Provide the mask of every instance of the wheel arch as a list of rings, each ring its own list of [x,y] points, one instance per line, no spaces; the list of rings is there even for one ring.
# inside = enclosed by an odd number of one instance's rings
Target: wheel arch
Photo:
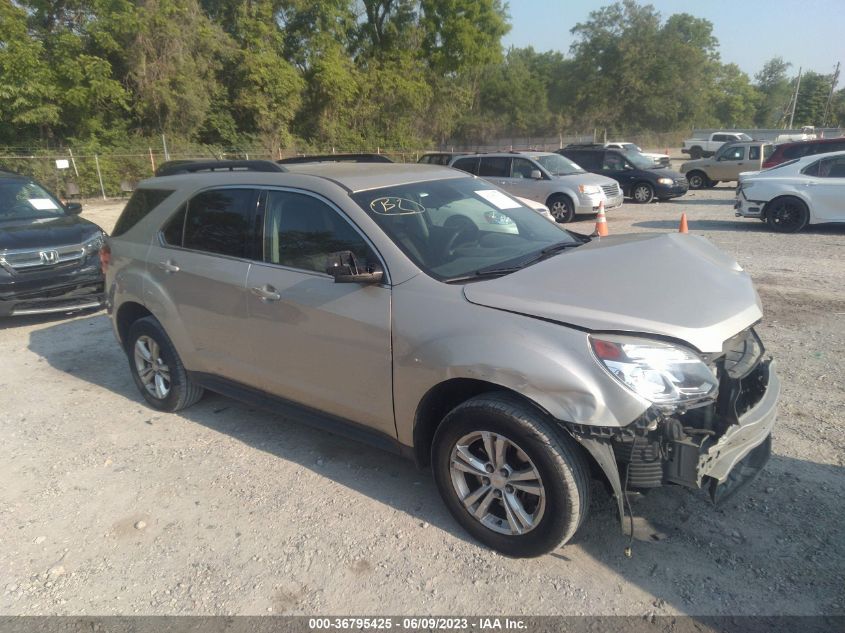
[[[133,323],[142,318],[149,316],[153,316],[152,312],[145,306],[135,301],[126,301],[120,305],[115,314],[115,326],[119,341],[122,346],[126,348],[126,341],[129,330]]]
[[[761,215],[762,219],[767,220],[768,218],[768,210],[773,203],[784,198],[790,198],[798,200],[804,204],[808,213],[808,218],[807,225],[812,224],[813,222],[813,217],[812,206],[804,193],[796,190],[790,190],[776,194],[764,203]]]
[[[566,189],[559,189],[552,192],[547,196],[544,204],[550,209],[551,208],[550,203],[553,198],[561,196],[568,198],[573,207],[574,211],[577,207],[577,198],[574,193],[570,190]]]

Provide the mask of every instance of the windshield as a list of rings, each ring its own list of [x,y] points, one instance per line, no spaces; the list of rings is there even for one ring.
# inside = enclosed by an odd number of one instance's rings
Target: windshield
[[[581,173],[586,171],[574,162],[563,156],[558,154],[549,154],[533,157],[540,165],[550,173],[557,176]]]
[[[62,216],[65,212],[61,204],[49,193],[35,182],[23,180],[6,180],[0,182],[0,221],[17,219],[40,218]]]
[[[769,168],[762,170],[763,171],[770,171],[782,168],[796,163],[801,159],[796,158],[779,164]]]
[[[643,153],[640,147],[632,143],[622,143],[621,146],[623,150],[630,152]]]
[[[374,220],[391,240],[420,268],[434,278],[445,281],[471,276],[484,268],[513,266],[552,245],[566,244],[577,245],[583,242],[505,193],[476,178],[462,178],[430,181],[366,191],[351,195],[357,204]]]

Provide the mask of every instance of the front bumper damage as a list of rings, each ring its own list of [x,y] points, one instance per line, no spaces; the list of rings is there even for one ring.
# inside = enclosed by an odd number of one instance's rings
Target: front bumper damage
[[[653,407],[627,427],[615,428],[568,424],[566,429],[593,457],[606,476],[617,500],[620,520],[624,518],[624,498],[628,491],[642,491],[666,485],[678,485],[693,489],[707,489],[714,504],[723,502],[754,480],[771,456],[771,434],[775,423],[781,384],[772,359],[758,361],[755,366],[741,377],[733,378],[721,368],[719,395],[715,401],[694,409],[664,413]]]

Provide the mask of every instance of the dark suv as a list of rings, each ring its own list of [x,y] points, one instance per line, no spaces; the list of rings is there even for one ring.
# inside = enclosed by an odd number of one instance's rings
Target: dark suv
[[[619,183],[625,196],[638,203],[649,203],[655,199],[666,200],[684,195],[688,190],[688,183],[685,176],[667,168],[656,166],[652,160],[635,154],[614,149],[607,149],[600,146],[569,146],[556,152],[576,163],[585,170],[612,178]]]
[[[779,144],[775,147],[774,151],[763,164],[764,169],[773,167],[789,160],[801,158],[805,156],[832,152],[845,151],[845,137],[837,137],[839,138],[819,139],[805,141],[791,142]]]
[[[78,203],[62,203],[41,185],[28,177],[12,172],[0,171],[0,317],[19,315],[66,312],[99,307],[103,304],[103,279],[98,252],[103,244],[104,232],[96,225],[78,216],[83,207]]]

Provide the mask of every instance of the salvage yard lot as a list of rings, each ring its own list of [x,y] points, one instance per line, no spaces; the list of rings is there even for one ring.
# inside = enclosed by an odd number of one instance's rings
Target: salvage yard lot
[[[628,540],[618,528],[613,500],[597,485],[590,516],[570,545],[540,559],[512,560],[478,546],[451,520],[428,473],[397,457],[299,425],[213,394],[180,414],[161,414],[144,406],[103,312],[68,319],[35,317],[0,322],[0,435],[0,613],[9,614],[655,614],[842,614],[845,609],[845,533],[841,525],[845,493],[845,227],[811,227],[797,235],[773,234],[761,222],[733,217],[733,188],[722,187],[670,202],[640,206],[628,203],[608,215],[610,234],[675,230],[682,210],[687,213],[691,233],[707,236],[752,274],[766,313],[758,332],[776,362],[784,385],[771,462],[754,485],[715,511],[704,494],[666,487],[633,501],[636,537],[631,560],[622,554]],[[122,203],[88,203],[83,215],[111,229]],[[593,222],[582,218],[570,227],[589,234]],[[564,275],[566,254],[559,256]]]

